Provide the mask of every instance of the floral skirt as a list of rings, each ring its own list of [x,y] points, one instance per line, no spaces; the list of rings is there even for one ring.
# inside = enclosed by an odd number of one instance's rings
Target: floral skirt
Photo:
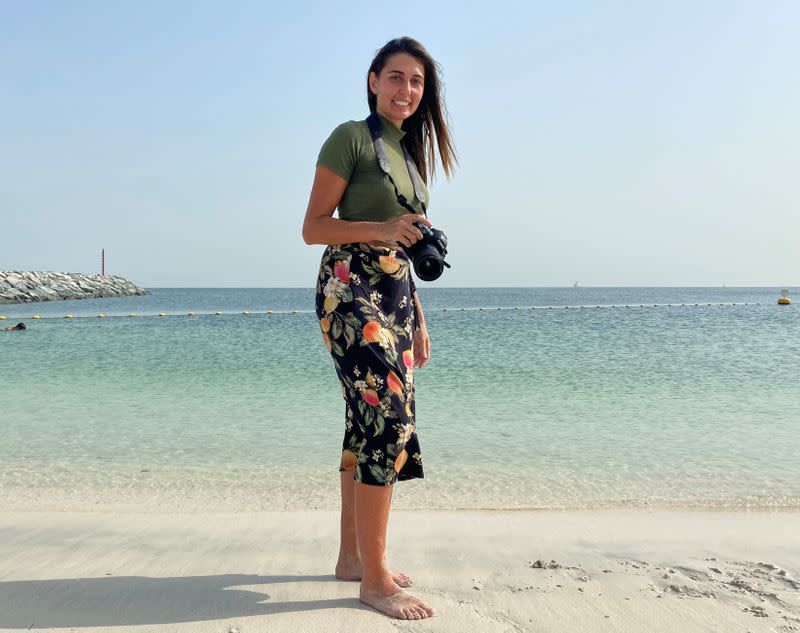
[[[365,484],[388,486],[396,481],[424,477],[415,423],[414,378],[412,340],[416,319],[409,259],[403,251],[361,243],[328,246],[323,255],[317,283],[316,308],[324,342],[331,354],[346,405],[345,434],[339,471],[354,470],[355,479]]]

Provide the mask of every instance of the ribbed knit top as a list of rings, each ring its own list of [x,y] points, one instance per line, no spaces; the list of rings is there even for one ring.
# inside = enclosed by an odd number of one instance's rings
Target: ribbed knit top
[[[363,121],[347,121],[337,126],[321,148],[316,166],[324,166],[346,180],[348,184],[338,206],[339,219],[351,221],[388,221],[409,212],[398,203],[389,179],[380,168],[373,146],[367,123]],[[423,213],[422,205],[415,195],[400,143],[406,133],[381,116],[382,136],[391,165],[391,174],[399,190],[418,213]],[[426,200],[429,191],[425,186]]]

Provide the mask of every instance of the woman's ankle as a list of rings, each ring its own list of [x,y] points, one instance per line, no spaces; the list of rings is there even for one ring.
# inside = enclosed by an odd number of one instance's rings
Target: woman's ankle
[[[362,583],[369,586],[374,585],[387,585],[394,582],[393,576],[388,567],[373,567],[370,569],[364,568],[362,564]]]

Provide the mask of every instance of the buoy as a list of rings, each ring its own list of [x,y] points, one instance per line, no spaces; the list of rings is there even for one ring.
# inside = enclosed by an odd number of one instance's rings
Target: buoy
[[[101,314],[98,314],[98,318],[104,318],[107,316],[103,313],[99,313]]]
[[[214,313],[216,314],[214,315],[220,315],[224,314],[220,311],[218,311]]]
[[[242,315],[249,315],[250,313],[250,312],[246,310],[242,312]],[[218,314],[220,314],[219,312]]]
[[[163,312],[159,313],[160,318],[161,317],[163,317],[168,316],[164,313]]]
[[[130,317],[134,317],[137,315],[134,313],[129,313],[128,317],[129,316]]]
[[[447,312],[447,309],[446,308],[442,308],[444,309],[441,311],[446,312]]]
[[[70,314],[66,314],[64,318],[68,319],[72,319],[73,317],[74,316]]]
[[[789,305],[791,304],[791,300],[788,296],[789,293],[787,289],[783,289],[780,294],[781,294],[781,296],[778,300],[778,305]]]
[[[0,321],[5,320],[6,320],[6,316],[4,315],[0,315]]]
[[[272,310],[268,310],[267,313],[268,314],[270,315],[274,313],[273,312]]]
[[[195,316],[197,315],[193,312],[189,312],[188,314],[187,312],[187,316]]]
[[[38,315],[35,315],[31,318],[38,321],[41,317]]]
[[[294,310],[293,309],[292,314],[298,314],[300,313],[296,310]]]

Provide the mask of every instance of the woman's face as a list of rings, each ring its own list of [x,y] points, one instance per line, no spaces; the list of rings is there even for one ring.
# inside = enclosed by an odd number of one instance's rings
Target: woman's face
[[[400,129],[404,120],[411,116],[416,110],[422,98],[424,86],[424,68],[422,62],[407,53],[396,53],[388,58],[380,74],[370,73],[369,81],[370,89],[376,96],[377,103],[376,108],[379,114],[391,121]]]

